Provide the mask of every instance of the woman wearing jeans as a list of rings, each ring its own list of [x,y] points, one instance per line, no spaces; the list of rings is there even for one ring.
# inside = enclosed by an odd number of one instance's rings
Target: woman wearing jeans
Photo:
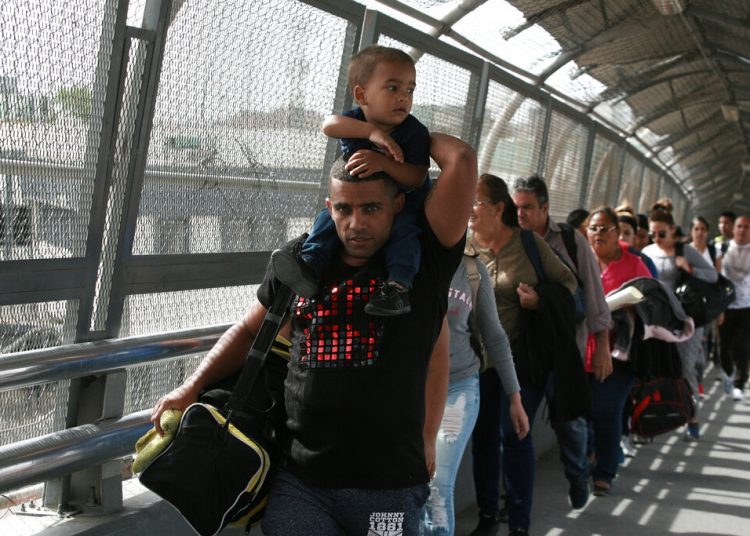
[[[595,466],[593,472],[594,494],[600,496],[608,495],[617,471],[619,459],[623,409],[634,380],[629,361],[613,359],[613,373],[601,382],[595,379],[593,374],[589,374],[592,396],[593,451],[595,455]],[[620,225],[618,215],[610,207],[599,207],[591,213],[587,229],[588,238],[601,269],[601,280],[605,295],[617,289],[627,281],[640,277],[651,277],[650,272],[638,255],[629,251],[629,244],[617,239],[620,235]],[[592,372],[591,362],[595,347],[595,339],[589,335],[586,359],[586,370]],[[611,332],[609,341],[616,341],[616,335]]]
[[[480,375],[481,408],[472,438],[473,469],[480,521],[471,536],[497,534],[500,518],[500,483],[501,455],[507,491],[508,522],[511,536],[527,535],[531,522],[535,465],[535,456],[531,433],[520,439],[514,431],[507,407],[501,395],[497,374],[488,369]],[[523,337],[520,319],[522,310],[538,308],[540,299],[534,288],[540,282],[523,246],[516,208],[505,181],[495,175],[483,174],[478,181],[476,199],[469,222],[472,233],[471,239],[488,271],[497,307],[497,313],[513,348],[522,348]],[[573,274],[540,236],[533,234],[534,242],[539,253],[544,274],[548,282],[563,284],[572,295],[578,285]],[[534,385],[530,378],[519,375],[522,406],[531,422],[546,393],[545,385]],[[514,352],[518,372],[524,368],[524,351]]]
[[[430,485],[430,495],[425,505],[424,534],[429,535],[452,536],[455,530],[454,493],[456,475],[467,443],[475,424],[479,410],[479,381],[480,359],[470,343],[471,332],[469,324],[470,315],[476,314],[476,323],[485,346],[489,363],[495,370],[509,399],[511,420],[518,436],[523,438],[528,432],[529,427],[528,420],[521,403],[520,390],[514,367],[508,338],[498,319],[495,300],[488,272],[480,260],[468,259],[476,264],[480,279],[476,302],[472,304],[472,293],[465,261],[461,263],[453,277],[449,291],[447,317],[450,330],[450,378],[445,410],[437,438],[436,463],[436,473]]]

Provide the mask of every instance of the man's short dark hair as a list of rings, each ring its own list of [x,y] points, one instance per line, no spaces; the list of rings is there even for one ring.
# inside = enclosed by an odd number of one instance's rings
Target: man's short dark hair
[[[536,196],[540,205],[543,205],[549,201],[547,186],[543,178],[535,173],[530,176],[525,178],[519,178],[515,180],[513,186],[514,192],[519,192],[534,193]]]
[[[378,64],[383,62],[400,63],[407,63],[414,67],[414,59],[402,50],[390,47],[386,47],[381,45],[371,45],[356,53],[351,59],[348,71],[348,81],[349,89],[353,94],[353,90],[356,85],[362,86],[367,83],[370,79]]]
[[[332,166],[329,175],[329,192],[331,188],[331,182],[333,179],[345,182],[365,182],[381,180],[385,183],[386,190],[392,197],[396,197],[400,191],[399,187],[395,180],[384,172],[377,172],[366,177],[352,176],[345,168],[346,161],[343,157],[335,161]]]
[[[566,222],[570,225],[576,228],[580,227],[587,219],[589,216],[589,211],[583,208],[579,208],[570,212],[567,217]]]
[[[732,211],[725,211],[720,214],[720,218],[722,217],[726,217],[730,219],[733,223],[736,219],[736,214]]]

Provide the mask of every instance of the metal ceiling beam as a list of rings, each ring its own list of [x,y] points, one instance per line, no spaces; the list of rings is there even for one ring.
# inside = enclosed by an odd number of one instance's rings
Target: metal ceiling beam
[[[750,28],[750,17],[743,19],[736,18],[690,4],[683,12],[683,15],[690,16],[728,26],[739,28],[746,31]]]
[[[697,148],[700,148],[712,143],[719,138],[732,131],[733,127],[732,123],[725,123],[721,127],[702,139],[698,139],[695,143],[682,147],[677,147],[673,144],[672,147],[673,151],[677,154],[681,154],[687,151],[691,151]]]
[[[737,165],[733,163],[726,163],[714,170],[707,170],[689,178],[694,184],[698,181],[702,181],[707,178],[711,177],[711,180],[700,186],[695,187],[695,191],[702,191],[709,187],[715,187],[721,178],[727,177],[738,172]]]
[[[705,48],[714,49],[708,46],[712,43],[706,38],[704,28],[698,23],[696,18],[683,15],[682,19],[695,40],[697,45],[706,58],[706,60],[716,71],[717,76],[725,87],[727,103],[735,103],[738,89],[742,91],[741,87],[733,85],[722,65],[712,49],[710,55],[706,55]],[[737,128],[738,132],[744,151],[746,158],[750,153],[748,146],[749,139],[742,122],[737,122]],[[702,44],[707,46],[702,48]]]
[[[648,77],[649,81],[641,84],[632,88],[611,88],[602,92],[598,99],[606,95],[604,94],[609,94],[608,98],[602,100],[608,100],[617,97],[615,102],[629,98],[656,85],[689,76],[693,76],[701,74],[711,74],[714,72],[709,69],[701,69],[701,70],[679,73],[671,76],[655,79],[651,76]],[[745,74],[750,76],[750,71],[736,70],[725,70],[723,71],[728,74]],[[731,79],[730,82],[733,88],[739,87]],[[746,89],[750,92],[750,87],[739,86],[741,88]],[[614,95],[617,93],[624,93],[624,95]],[[640,78],[643,76],[639,73],[637,76]]]
[[[665,116],[693,106],[716,103],[717,109],[722,101],[716,99],[716,94],[703,88],[698,88],[692,92],[688,93],[675,101],[672,101],[654,110],[652,114],[646,116],[642,116],[630,132],[634,133],[639,129]]]
[[[657,154],[667,148],[697,133],[696,131],[701,131],[711,123],[713,122],[720,123],[724,123],[723,117],[721,115],[718,111],[702,121],[685,129],[686,130],[679,131],[659,141],[652,145],[652,149]],[[719,126],[721,129],[724,125]]]
[[[620,95],[613,99],[615,103],[632,97],[655,86],[682,78],[704,74],[711,73],[710,69],[702,69],[700,70],[692,71],[675,74],[667,77],[654,79],[649,77],[648,81],[633,87],[619,88]]]
[[[436,19],[438,24],[434,25],[428,30],[427,34],[437,38],[444,35],[450,35],[452,31],[452,27],[464,17],[486,2],[488,0],[463,0],[456,5],[451,11],[447,13],[440,19]],[[408,52],[416,63],[423,54],[423,51],[412,47]],[[402,4],[403,8],[412,9],[407,6]],[[400,5],[401,2],[394,2]]]
[[[731,162],[725,161],[719,163],[716,165],[710,165],[704,170],[697,172],[690,176],[691,180],[702,180],[708,177],[712,177],[714,178],[721,177],[727,174],[736,173],[739,168],[737,162]]]
[[[737,158],[743,150],[742,146],[736,144],[736,147],[724,153],[723,158],[719,159],[716,154],[712,155],[714,158],[704,158],[703,160],[691,165],[683,165],[686,175],[690,175],[701,171],[707,167],[709,171],[718,162],[736,165],[742,158]],[[704,152],[713,152],[711,147],[702,150],[694,151],[687,156],[689,157],[703,157]],[[728,144],[722,144],[720,148],[726,148]]]
[[[731,61],[735,62],[747,68],[750,67],[750,59],[742,55],[735,51],[730,51],[723,49],[714,49],[714,55],[718,56],[723,59],[727,59]]]
[[[634,19],[624,18],[614,24],[580,45],[562,53],[556,60],[539,75],[537,83],[540,84],[569,62],[574,60],[580,56],[600,46],[630,35],[636,31],[642,31],[644,27],[649,23],[653,24],[655,19],[651,16],[640,19]],[[658,56],[660,58],[671,58],[675,54],[668,54],[670,55]]]
[[[666,164],[668,169],[670,169],[690,155],[697,151],[706,150],[718,139],[728,134],[728,129],[720,129],[718,132],[706,140],[701,141],[689,147],[684,148],[680,150],[675,150],[676,156],[673,160]]]
[[[534,25],[542,22],[550,17],[578,6],[579,5],[588,2],[592,0],[568,0],[560,4],[550,7],[529,15],[525,15],[526,22],[518,26],[507,31],[503,35],[503,39],[507,41]]]

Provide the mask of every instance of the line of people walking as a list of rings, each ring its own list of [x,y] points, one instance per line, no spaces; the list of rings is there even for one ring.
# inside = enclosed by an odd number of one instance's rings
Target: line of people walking
[[[635,386],[662,375],[684,378],[695,398],[703,391],[703,374],[708,354],[720,355],[726,389],[739,401],[748,379],[748,326],[750,270],[748,217],[722,213],[722,237],[708,241],[709,224],[702,216],[693,219],[687,241],[673,218],[671,201],[663,198],[653,205],[648,215],[639,214],[626,202],[616,208],[605,206],[572,212],[567,223],[557,222],[550,216],[550,195],[543,177],[533,175],[515,180],[510,188],[502,178],[484,173],[479,179],[470,220],[465,257],[479,261],[480,294],[471,305],[483,320],[474,331],[493,330],[488,339],[500,341],[479,347],[472,344],[467,270],[461,265],[450,286],[448,315],[451,339],[451,370],[470,354],[474,356],[473,374],[460,380],[472,383],[471,414],[462,413],[460,442],[450,433],[456,425],[456,399],[449,400],[439,435],[452,445],[450,471],[442,475],[440,464],[428,498],[422,530],[424,534],[455,534],[453,499],[448,497],[473,422],[471,454],[479,521],[471,536],[496,535],[507,522],[509,535],[528,535],[532,524],[535,457],[532,436],[528,431],[542,402],[548,403],[550,424],[555,431],[571,509],[582,509],[592,496],[606,497],[611,493],[623,457],[634,455],[629,427]],[[736,299],[715,323],[699,327],[682,309],[674,292],[689,276],[713,285],[721,272],[736,287]],[[644,279],[651,280],[646,299],[661,298],[673,331],[652,329],[666,319],[639,318],[633,307],[609,307],[607,297]],[[699,405],[695,404],[682,432],[686,441],[700,440]],[[554,315],[562,309],[555,300],[569,293],[568,317]],[[482,350],[497,355],[480,371]],[[499,323],[487,318],[487,308],[495,306]],[[447,446],[438,442],[438,459]],[[650,439],[632,434],[639,443]],[[509,352],[515,369],[508,370]]]

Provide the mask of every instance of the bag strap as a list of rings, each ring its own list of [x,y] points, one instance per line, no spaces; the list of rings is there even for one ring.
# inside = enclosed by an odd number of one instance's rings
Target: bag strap
[[[235,385],[231,396],[226,405],[228,423],[234,413],[241,413],[249,398],[252,388],[277,336],[295,293],[282,283],[276,292],[272,305],[268,310],[249,351],[239,377]]]
[[[574,233],[577,232],[574,227],[566,223],[557,223],[560,228],[563,241],[565,248],[575,267],[576,276],[579,270],[577,255],[577,246]]]
[[[543,282],[545,278],[540,255],[534,238],[533,231],[525,230],[521,230],[521,240],[527,256],[531,263],[537,276],[539,283]]]
[[[675,249],[675,255],[678,256],[684,256],[684,243],[680,241],[675,241],[674,245]]]
[[[486,356],[482,350],[483,344],[481,333],[478,326],[477,315],[477,305],[478,291],[481,279],[481,275],[478,270],[477,261],[477,257],[464,254],[463,259],[467,272],[467,278],[471,289],[472,307],[468,320],[468,324],[470,329],[470,337],[476,344],[476,351],[480,360],[480,372],[487,368]]]
[[[714,244],[710,243],[708,243],[707,248],[708,249],[710,258],[711,258],[712,264],[716,265],[716,248]]]
[[[680,268],[678,271],[678,277],[675,284],[675,288],[679,288],[680,286],[684,285],[687,280],[691,277],[689,273],[685,271]],[[680,241],[676,241],[674,245],[675,249],[675,257],[679,256],[684,257],[685,251],[685,244]]]

